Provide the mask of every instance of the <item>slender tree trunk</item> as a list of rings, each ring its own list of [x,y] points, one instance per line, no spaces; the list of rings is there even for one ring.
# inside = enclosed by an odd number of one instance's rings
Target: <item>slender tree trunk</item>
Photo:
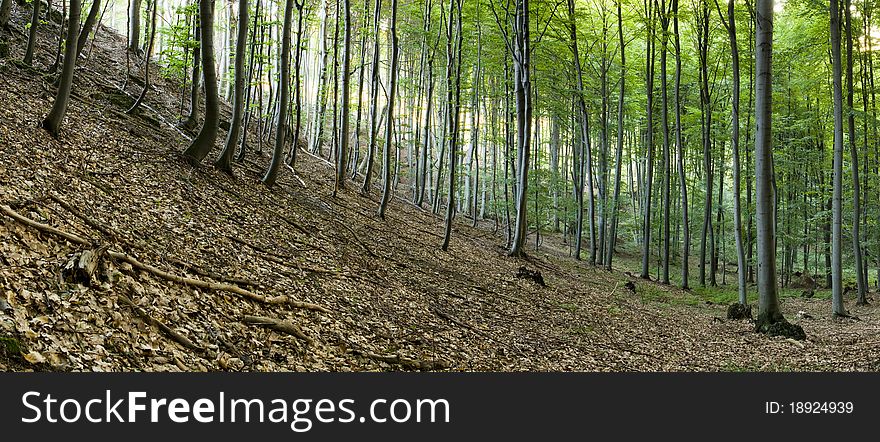
[[[843,105],[841,77],[842,65],[841,54],[840,9],[839,0],[831,0],[830,7],[830,31],[832,59],[834,130],[833,163],[832,229],[832,299],[833,315],[838,316],[844,316],[848,314],[845,309],[843,298],[842,263],[842,186],[844,141],[843,136]]]
[[[101,0],[93,0],[93,1],[86,19],[83,24],[77,40],[77,58],[81,55],[82,51],[86,44],[89,36],[97,21],[99,13],[101,10]],[[38,0],[34,0],[35,4],[40,2]],[[153,29],[155,29],[155,24],[153,24]]]
[[[740,112],[740,69],[739,46],[737,41],[735,15],[735,0],[728,0],[727,21],[722,20],[728,32],[731,50],[733,91],[731,115],[731,142],[733,154],[733,171],[734,211],[734,232],[737,256],[737,274],[739,303],[745,306],[748,302],[746,287],[746,269],[745,252],[742,239],[741,194],[741,165],[739,152],[740,128],[739,118]],[[719,15],[721,13],[719,5]]]
[[[662,241],[661,263],[662,267],[661,280],[662,284],[669,284],[670,226],[669,220],[670,212],[670,189],[671,185],[670,166],[670,136],[668,112],[667,64],[668,44],[669,13],[666,9],[666,0],[660,0],[660,17],[662,29],[661,42],[661,119],[663,134],[663,175],[662,180],[663,204]]]
[[[337,169],[336,174],[336,184],[334,193],[339,189],[345,188],[345,177],[347,169],[349,142],[350,101],[351,39],[351,0],[344,0],[344,37],[343,49],[341,105],[340,132],[339,148],[337,152],[336,165]],[[392,20],[392,26],[396,33],[396,23]],[[396,8],[396,0],[392,6],[392,8]],[[389,116],[389,123],[392,121]],[[396,39],[395,35],[392,39]]]
[[[580,123],[578,129],[581,142],[575,150],[573,164],[575,192],[578,207],[575,246],[575,259],[580,259],[584,183],[585,178],[587,185],[590,250],[590,265],[597,265],[597,239],[595,223],[595,204],[593,187],[592,164],[592,150],[590,145],[589,112],[586,105],[584,94],[584,82],[580,59],[577,37],[577,31],[574,0],[568,0],[569,16],[569,27],[574,69],[576,76],[576,101],[580,119]],[[580,155],[581,150],[585,155]]]
[[[302,113],[303,109],[302,102],[302,52],[303,54],[302,42],[305,0],[295,0],[295,6],[297,10],[298,16],[297,34],[295,52],[294,92],[295,98],[295,118],[293,142],[290,150],[289,159],[289,164],[293,170],[296,168],[296,162],[298,147],[300,143],[302,120]]]
[[[248,14],[249,14],[248,0],[238,0],[238,24],[234,66],[235,74],[232,109],[233,110],[232,119],[223,151],[215,163],[215,167],[227,173],[232,173],[231,162],[242,134],[241,130],[244,111],[244,96],[246,76],[245,63],[249,22]]]
[[[517,177],[517,188],[515,205],[516,211],[516,223],[512,245],[508,255],[513,256],[520,256],[524,254],[524,246],[527,233],[528,222],[527,217],[527,192],[530,157],[531,129],[533,107],[532,106],[530,13],[529,0],[517,0],[515,20],[514,69],[516,88],[517,127],[517,158],[519,173]]]
[[[451,237],[452,225],[455,214],[455,183],[457,147],[459,135],[460,96],[462,40],[462,9],[461,0],[450,0],[447,52],[447,104],[449,131],[449,170],[447,207],[445,219],[444,237],[441,249],[447,252]],[[453,33],[453,24],[455,24],[456,40],[454,45],[452,41]]]
[[[615,158],[615,177],[613,201],[611,209],[610,234],[605,261],[605,267],[607,271],[612,271],[612,261],[617,239],[618,218],[620,207],[621,173],[622,173],[623,151],[625,130],[624,126],[625,104],[625,87],[626,73],[625,42],[623,34],[622,13],[622,0],[617,0],[618,34],[620,53],[620,68],[621,72],[619,82],[617,142]],[[676,4],[678,0],[673,0]]]
[[[642,236],[642,265],[640,278],[649,279],[649,269],[651,238],[651,215],[654,151],[653,99],[655,51],[654,34],[654,23],[656,11],[649,0],[645,0],[645,9],[648,26],[647,37],[646,70],[647,119],[646,146],[647,158],[645,184],[645,188],[643,197],[644,201],[642,208],[643,213]]]
[[[201,47],[201,27],[198,15],[195,19],[195,29],[194,36],[196,45],[193,50],[193,64],[190,89],[190,102],[191,104],[189,113],[186,120],[180,125],[188,130],[193,130],[198,126],[200,93],[201,71],[202,66],[201,57],[202,48]]]
[[[143,103],[150,88],[150,60],[155,41],[157,14],[158,7],[154,3],[158,0],[153,0],[149,31],[150,31],[147,47],[145,51],[144,70],[144,86],[140,94],[132,106],[125,113],[132,113]],[[87,37],[87,33],[84,28],[79,37],[80,44],[78,51],[85,45],[84,32]]]
[[[284,145],[286,137],[288,115],[289,89],[291,40],[292,14],[294,0],[286,0],[282,25],[281,47],[279,64],[280,74],[280,82],[277,102],[278,116],[275,143],[272,159],[268,170],[262,181],[267,187],[275,184],[280,167],[284,161]]]
[[[856,272],[857,292],[857,305],[866,305],[867,279],[863,261],[861,242],[861,223],[860,218],[862,210],[861,203],[861,194],[859,173],[859,154],[856,144],[855,124],[853,78],[853,43],[851,9],[851,0],[845,0],[844,5],[847,44],[846,48],[847,54],[847,66],[846,71],[847,93],[848,139],[851,156],[851,168],[853,187],[853,219],[852,240],[854,256],[854,267]]]
[[[32,15],[30,23],[29,33],[26,52],[23,61],[25,65],[32,66],[33,56],[38,36],[37,32],[39,28],[40,21],[41,1],[39,0],[33,0],[33,6]]]
[[[361,194],[368,194],[370,190],[377,139],[377,127],[379,116],[377,105],[380,72],[379,70],[380,46],[379,36],[381,13],[381,0],[376,0],[374,11],[374,21],[373,38],[374,38],[372,67],[371,76],[371,86],[370,141],[366,161],[366,167],[364,179],[361,190]]]
[[[46,130],[54,137],[58,137],[60,128],[68,107],[69,101],[74,79],[76,61],[77,41],[79,29],[81,10],[81,0],[69,0],[69,16],[64,59],[58,90],[51,110],[42,123],[42,127]]]
[[[203,160],[213,148],[215,144],[219,127],[219,95],[215,59],[213,35],[214,27],[214,0],[199,0],[200,39],[201,45],[202,67],[204,74],[206,102],[205,119],[201,129],[196,137],[184,152],[184,156],[190,163],[197,164]]]
[[[387,205],[390,200],[392,195],[391,176],[391,152],[393,145],[394,110],[397,93],[397,86],[399,55],[399,45],[397,31],[397,20],[398,0],[391,0],[392,15],[390,24],[391,42],[391,72],[389,86],[389,99],[387,107],[387,113],[385,139],[383,154],[383,191],[378,214],[379,218],[384,219]]]
[[[677,163],[680,187],[681,203],[681,216],[683,243],[681,253],[681,287],[685,289],[689,288],[690,232],[687,178],[685,166],[686,147],[683,141],[681,114],[681,73],[682,69],[680,33],[679,29],[678,0],[673,0],[673,21],[676,63],[674,93],[676,135],[676,145],[678,152]]]

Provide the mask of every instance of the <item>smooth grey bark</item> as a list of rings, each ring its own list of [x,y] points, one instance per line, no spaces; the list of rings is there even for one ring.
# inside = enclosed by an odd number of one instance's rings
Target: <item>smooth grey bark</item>
[[[245,67],[245,61],[247,53],[247,39],[249,27],[249,13],[248,0],[238,0],[238,24],[234,65],[235,76],[233,90],[232,119],[223,150],[214,165],[217,169],[232,174],[232,159],[237,148],[242,134],[242,125],[244,114],[245,85],[247,78]]]
[[[426,96],[427,106],[424,127],[424,139],[419,161],[421,173],[418,177],[419,182],[417,195],[416,204],[421,207],[424,201],[426,186],[428,181],[427,177],[430,172],[428,163],[429,158],[431,127],[431,118],[433,110],[435,84],[433,67],[439,42],[439,30],[438,37],[432,50],[427,59],[427,80],[428,88]],[[426,34],[430,32],[431,13],[430,2],[426,8]]]
[[[697,13],[697,37],[700,65],[699,69],[700,79],[700,101],[702,132],[703,166],[705,190],[703,210],[703,218],[700,242],[699,284],[706,287],[706,278],[707,244],[708,236],[714,233],[712,229],[712,202],[713,180],[711,146],[712,140],[711,136],[712,118],[711,101],[708,74],[709,17],[710,18],[707,0],[701,0],[701,8]]]
[[[514,31],[514,70],[517,117],[517,156],[518,170],[515,203],[516,212],[514,233],[511,248],[507,255],[514,256],[523,256],[528,227],[527,212],[527,193],[530,156],[531,126],[533,109],[532,102],[531,63],[530,11],[529,0],[517,0]]]
[[[671,203],[670,198],[671,179],[670,174],[670,136],[668,106],[667,58],[668,52],[668,30],[670,22],[669,13],[666,8],[666,0],[660,0],[659,12],[662,30],[661,41],[661,72],[660,76],[661,96],[661,122],[663,134],[663,149],[662,153],[663,159],[662,196],[663,208],[661,265],[662,267],[661,280],[663,284],[670,284],[669,276],[670,228],[669,220]]]
[[[625,50],[626,46],[623,34],[622,15],[622,0],[618,0],[617,5],[618,27],[618,35],[620,51],[620,68],[621,72],[619,82],[618,113],[617,144],[615,156],[615,172],[614,193],[612,201],[610,225],[610,234],[604,263],[606,270],[611,271],[613,257],[617,240],[618,219],[620,207],[621,176],[622,168],[624,138],[625,90],[626,64]],[[677,4],[677,0],[673,0],[674,4]]]
[[[290,65],[292,14],[294,0],[286,0],[282,25],[282,45],[279,56],[280,82],[277,103],[278,114],[273,156],[268,170],[262,181],[264,185],[271,186],[275,185],[280,168],[284,161],[284,145],[286,141],[288,114]]]
[[[68,107],[74,79],[76,61],[77,41],[80,26],[81,0],[69,0],[69,16],[64,57],[58,90],[50,112],[42,122],[41,126],[53,136],[57,138],[60,128]]]
[[[739,45],[737,41],[735,15],[735,0],[728,0],[727,17],[726,21],[716,0],[716,6],[723,23],[728,33],[731,50],[732,70],[732,78],[731,141],[733,160],[734,222],[734,235],[736,244],[738,293],[739,303],[743,305],[748,305],[746,279],[746,269],[745,252],[742,235],[741,194],[741,167],[739,143],[740,139],[740,97],[741,93]]]
[[[129,50],[136,54],[140,54],[141,38],[141,10],[142,0],[130,0],[129,7],[129,18],[130,24],[129,28],[128,45]]]
[[[40,22],[41,0],[33,0],[33,6],[29,32],[26,52],[23,61],[24,65],[32,66],[33,56],[37,39],[39,26]]]
[[[193,130],[198,126],[199,114],[200,86],[202,73],[201,72],[202,65],[201,56],[201,32],[200,19],[196,15],[195,20],[194,38],[196,43],[193,49],[193,66],[191,75],[190,94],[190,109],[186,119],[181,123],[181,127],[185,128],[188,130]]]
[[[643,213],[642,234],[642,263],[640,277],[644,279],[649,279],[649,270],[651,238],[651,216],[654,151],[653,97],[655,52],[654,33],[654,22],[656,12],[649,0],[645,0],[646,19],[648,23],[647,35],[646,68],[647,121],[646,146],[647,155],[646,174],[644,186],[643,204],[642,209]]]
[[[574,168],[575,196],[578,204],[578,208],[575,245],[575,258],[580,260],[582,220],[584,181],[586,179],[588,205],[590,256],[589,261],[592,266],[597,264],[597,239],[595,221],[595,200],[593,188],[592,163],[592,150],[590,145],[589,114],[584,95],[584,82],[577,38],[577,30],[574,0],[568,0],[570,42],[576,79],[576,102],[580,117],[579,132],[580,140],[579,147],[575,149],[574,162]],[[578,152],[583,150],[583,156]]]
[[[673,0],[673,28],[676,63],[674,85],[675,127],[676,146],[678,151],[677,165],[680,185],[681,213],[681,218],[683,242],[681,253],[681,287],[685,289],[689,288],[690,228],[689,216],[688,193],[685,165],[685,157],[686,147],[683,141],[681,115],[681,74],[682,70],[681,55],[681,47],[679,27],[679,17],[678,13],[679,5],[678,0]]]
[[[155,39],[156,30],[157,12],[158,8],[156,4],[155,5],[156,0],[153,0],[150,27],[150,35],[146,51],[146,55],[144,65],[144,87],[134,103],[125,113],[132,113],[141,105],[147,94],[150,88],[150,56],[153,50]],[[78,50],[81,50],[85,43],[84,35],[87,36],[88,34],[84,28],[80,35],[79,39],[82,43]]]
[[[853,84],[853,43],[851,9],[851,0],[845,0],[843,9],[845,18],[847,47],[847,66],[846,71],[847,93],[848,139],[851,156],[851,171],[853,187],[853,218],[852,241],[854,256],[854,267],[856,272],[857,292],[857,305],[863,305],[867,304],[866,294],[867,290],[867,282],[866,269],[864,268],[861,244],[860,219],[862,210],[859,171],[859,155],[855,140],[855,116],[853,102],[854,95]]]
[[[773,0],[756,0],[756,69],[755,88],[756,122],[757,126],[755,144],[756,206],[757,241],[759,309],[756,327],[758,331],[766,331],[772,324],[784,321],[778,299],[776,276],[776,259],[774,209],[773,172],[772,127],[772,49],[773,27]]]
[[[304,29],[304,14],[305,0],[295,0],[295,4],[298,14],[297,34],[295,52],[294,84],[295,118],[293,142],[290,151],[288,163],[295,171],[296,165],[297,153],[301,134],[302,118],[302,87],[301,83],[302,69],[302,57],[303,51],[302,44],[302,40]]]
[[[82,24],[82,28],[79,34],[77,42],[77,58],[81,55],[83,49],[86,45],[89,35],[98,20],[98,16],[101,9],[101,0],[93,0],[93,1],[86,19]],[[37,3],[38,3],[38,0],[33,0]]]
[[[394,110],[397,92],[397,85],[399,58],[399,44],[397,30],[397,20],[398,0],[392,0],[391,9],[392,14],[390,23],[391,43],[391,72],[389,84],[389,97],[388,101],[384,149],[383,152],[383,191],[378,213],[379,218],[384,219],[387,205],[391,198],[392,189],[391,182],[391,152],[393,145]]]
[[[832,307],[834,316],[844,316],[848,314],[845,309],[843,298],[842,263],[842,199],[843,151],[844,147],[843,130],[842,63],[841,56],[840,5],[838,0],[830,0],[830,33],[832,57],[833,101],[834,126],[833,133],[833,174],[832,219]]]
[[[447,34],[447,108],[449,131],[448,164],[449,168],[447,205],[445,219],[444,238],[440,249],[447,252],[451,237],[452,225],[455,214],[455,182],[457,147],[459,135],[460,98],[461,88],[461,60],[463,35],[462,34],[462,9],[461,0],[450,0],[449,23]],[[452,40],[454,23],[457,36],[454,46]]]
[[[370,141],[368,147],[366,162],[366,169],[364,175],[364,180],[361,189],[361,194],[368,194],[370,190],[375,153],[377,142],[377,128],[379,117],[377,106],[380,73],[379,69],[380,49],[379,35],[381,15],[381,0],[376,0],[374,9],[373,46],[373,53],[371,73],[370,124]]]
[[[182,155],[192,164],[199,164],[213,148],[216,140],[219,127],[219,102],[217,76],[215,61],[213,36],[214,26],[214,0],[199,0],[200,43],[201,47],[202,68],[204,75],[206,108],[204,122],[198,134]]]
[[[337,153],[336,170],[336,184],[334,193],[339,189],[345,188],[346,173],[349,144],[350,99],[351,55],[351,4],[350,0],[344,0],[344,26],[342,76],[340,132],[339,148]],[[392,21],[393,32],[396,32],[395,16]],[[392,7],[396,13],[396,0],[394,0]],[[388,122],[391,122],[390,113]],[[398,38],[394,35],[393,39]]]

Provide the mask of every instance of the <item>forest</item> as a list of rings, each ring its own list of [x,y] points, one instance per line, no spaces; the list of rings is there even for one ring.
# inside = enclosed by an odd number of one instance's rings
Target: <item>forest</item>
[[[217,369],[618,370],[877,370],[880,366],[873,295],[880,281],[880,142],[873,63],[876,2],[867,0],[365,0],[2,0],[0,7],[0,124],[4,265],[7,354],[0,361],[7,368],[100,369],[60,343],[73,338],[59,328],[112,327],[143,344],[100,341],[113,369]],[[206,303],[213,292],[249,303],[214,317]],[[58,305],[81,305],[94,292],[114,295],[89,302],[95,310],[66,317]],[[275,352],[260,340],[281,341],[297,349]],[[122,327],[121,305],[139,324]],[[264,347],[262,366],[250,346]]]

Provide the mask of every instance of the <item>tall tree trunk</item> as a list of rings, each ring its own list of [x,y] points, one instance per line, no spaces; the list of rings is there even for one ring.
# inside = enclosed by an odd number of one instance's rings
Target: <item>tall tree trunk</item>
[[[294,89],[295,111],[294,135],[289,157],[289,165],[295,170],[298,147],[301,135],[302,115],[303,106],[302,105],[302,55],[303,51],[302,44],[305,0],[295,0],[295,4],[298,14],[297,36],[296,40],[295,55]]]
[[[461,0],[450,0],[447,52],[447,106],[449,130],[449,143],[448,154],[449,170],[447,207],[445,219],[444,239],[440,249],[447,252],[450,241],[455,212],[455,183],[457,147],[459,135],[460,96],[462,40],[462,9]],[[453,33],[453,24],[455,24],[456,40],[454,46],[452,41]]]
[[[712,192],[714,183],[712,167],[711,138],[712,116],[710,91],[708,77],[709,12],[707,0],[701,0],[700,8],[697,12],[697,36],[700,65],[699,71],[700,75],[700,101],[702,132],[703,167],[705,190],[700,248],[699,281],[701,286],[706,286],[707,243],[709,235],[713,233],[712,228]]]
[[[682,67],[678,9],[679,5],[678,0],[673,0],[673,22],[675,46],[676,67],[675,71],[674,90],[676,145],[678,151],[677,166],[680,186],[681,210],[681,216],[683,243],[681,253],[681,287],[685,289],[689,288],[690,231],[688,196],[687,179],[685,165],[686,147],[683,141],[681,114],[681,75]]]
[[[336,165],[336,184],[334,193],[339,189],[345,188],[345,181],[348,161],[347,158],[349,146],[350,95],[351,45],[351,0],[345,0],[344,3],[344,36],[343,51],[341,104],[340,133],[339,148],[337,152]],[[396,23],[392,21],[393,32],[396,32]],[[392,8],[396,8],[396,0],[392,6]],[[389,116],[389,123],[392,121]],[[396,35],[392,38],[397,39]]]
[[[390,200],[392,195],[391,176],[391,152],[394,142],[393,136],[394,118],[394,110],[397,93],[397,86],[399,55],[399,46],[397,30],[397,18],[398,0],[392,0],[392,13],[390,25],[391,41],[391,72],[389,86],[389,97],[388,101],[384,149],[383,154],[383,191],[378,214],[379,218],[384,219],[385,213],[387,209],[387,205]]]
[[[527,233],[528,222],[527,217],[527,192],[530,157],[531,127],[533,107],[532,102],[531,67],[530,14],[529,0],[517,0],[516,7],[514,38],[514,69],[516,88],[517,127],[517,158],[519,173],[517,177],[517,188],[515,204],[516,212],[516,217],[513,241],[509,252],[509,256],[520,256],[524,254],[524,246]]]
[[[184,152],[184,157],[190,162],[194,164],[200,163],[214,147],[219,127],[219,97],[213,38],[214,24],[214,0],[199,0],[199,13],[202,68],[204,76],[206,102],[205,119],[201,129],[196,137]]]
[[[851,156],[851,165],[853,188],[853,218],[852,241],[854,256],[854,265],[856,273],[857,291],[857,305],[866,305],[867,278],[864,266],[861,246],[860,219],[862,210],[861,203],[861,194],[859,173],[859,154],[855,140],[855,116],[853,104],[854,99],[853,80],[853,43],[851,9],[851,0],[845,0],[844,5],[847,44],[846,48],[847,54],[847,66],[846,71],[847,93],[848,139]]]
[[[620,68],[621,72],[619,82],[617,142],[615,158],[615,177],[613,201],[611,209],[610,230],[610,235],[606,252],[605,265],[606,270],[612,271],[612,261],[617,239],[618,218],[620,207],[620,197],[623,149],[625,130],[624,125],[625,103],[625,81],[626,73],[625,42],[623,34],[622,13],[622,0],[617,0],[618,34],[620,53]]]
[[[666,0],[660,0],[660,17],[662,29],[661,42],[661,119],[663,134],[663,175],[662,179],[663,205],[662,240],[661,263],[662,267],[661,280],[662,284],[669,284],[670,226],[669,220],[671,203],[670,198],[671,177],[670,172],[670,137],[668,109],[667,65],[668,43],[669,13],[666,8]]]
[[[757,125],[755,150],[757,242],[758,270],[759,312],[755,330],[767,332],[772,324],[784,321],[777,295],[774,208],[773,174],[772,125],[772,49],[773,27],[773,0],[757,0],[756,9],[756,120]]]
[[[58,90],[51,110],[42,123],[42,127],[49,132],[52,136],[57,138],[63,120],[67,110],[74,79],[76,61],[77,41],[79,29],[81,10],[81,0],[69,0],[69,17],[64,58]]]
[[[832,230],[832,307],[834,316],[847,316],[843,299],[842,262],[842,198],[843,152],[844,148],[843,131],[843,104],[841,75],[842,67],[841,52],[840,9],[839,0],[830,0],[830,31],[832,58],[834,131],[833,162]]]
[[[280,75],[280,83],[277,102],[278,116],[275,143],[272,159],[268,170],[262,181],[265,185],[270,186],[274,185],[281,165],[284,161],[284,144],[286,140],[288,114],[289,90],[291,40],[292,14],[294,0],[286,0],[282,25],[282,44],[279,63]]]
[[[728,0],[727,21],[724,21],[724,17],[716,0],[716,5],[719,9],[719,13],[728,32],[731,50],[733,91],[731,115],[731,142],[733,154],[733,171],[734,211],[734,232],[737,256],[737,274],[739,303],[745,306],[748,302],[746,287],[746,271],[745,252],[742,237],[741,196],[741,180],[740,176],[741,170],[741,165],[739,153],[740,127],[739,119],[740,111],[740,69],[739,46],[737,41],[735,15],[735,0]]]
[[[589,234],[590,244],[590,265],[597,265],[597,239],[595,223],[595,204],[593,188],[592,163],[592,150],[590,144],[589,115],[584,96],[584,81],[579,52],[574,0],[568,0],[570,41],[576,78],[576,102],[580,120],[578,127],[580,140],[579,147],[575,149],[573,164],[575,192],[578,207],[575,246],[575,258],[580,260],[582,220],[584,182],[586,178],[588,201]],[[582,158],[581,151],[586,158]]]
[[[654,34],[654,25],[656,11],[649,0],[645,0],[645,18],[648,24],[647,34],[646,69],[647,123],[646,142],[647,162],[646,167],[645,188],[643,197],[644,201],[642,208],[643,213],[642,234],[642,264],[640,278],[649,279],[649,269],[651,238],[651,215],[654,151],[653,99],[655,51]]]
[[[235,73],[232,108],[232,119],[223,151],[215,163],[215,167],[227,173],[232,173],[231,161],[242,134],[242,123],[244,111],[244,96],[246,76],[245,67],[245,61],[247,50],[247,40],[249,25],[249,15],[248,0],[238,0],[238,22],[234,67]]]
[[[379,33],[380,29],[381,9],[381,0],[376,0],[374,11],[373,46],[373,57],[371,71],[371,90],[370,139],[366,161],[366,167],[364,179],[361,190],[361,194],[368,194],[370,190],[377,141],[377,137],[379,114],[377,106],[380,70],[379,72],[380,46]]]

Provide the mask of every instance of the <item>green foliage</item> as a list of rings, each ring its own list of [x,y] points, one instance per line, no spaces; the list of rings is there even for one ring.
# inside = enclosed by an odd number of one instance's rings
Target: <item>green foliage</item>
[[[160,54],[160,58],[163,62],[160,74],[165,78],[183,82],[189,74],[188,70],[192,68],[191,53],[200,45],[193,34],[194,28],[192,24],[197,19],[198,11],[198,3],[194,3],[174,9],[175,19],[172,25],[158,27],[158,31],[166,43]]]

